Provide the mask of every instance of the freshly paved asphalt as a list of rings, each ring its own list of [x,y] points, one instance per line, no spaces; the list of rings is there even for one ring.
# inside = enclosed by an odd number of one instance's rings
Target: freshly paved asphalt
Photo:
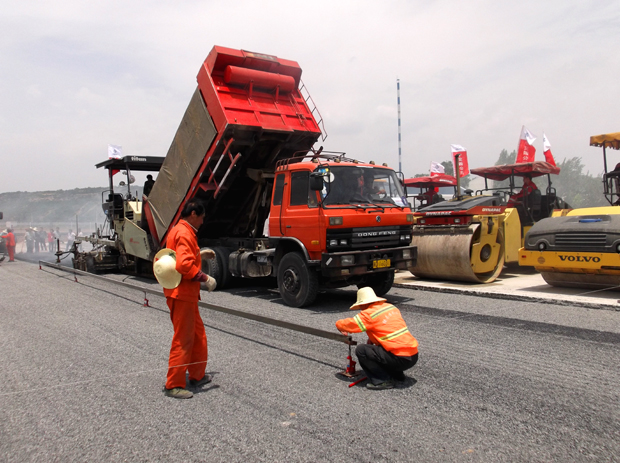
[[[203,309],[210,351],[208,371],[215,375],[214,382],[189,400],[169,399],[162,394],[172,330],[164,297],[149,296],[151,307],[142,306],[143,293],[82,276],[76,284],[72,276],[23,261],[0,264],[0,349],[0,461],[153,461],[270,462],[551,461],[614,461],[620,454],[620,312],[394,288],[387,296],[398,306],[420,344],[420,360],[398,389],[376,392],[359,385],[351,388],[334,373],[344,368],[348,347],[339,343]],[[336,320],[353,314],[346,309],[355,301],[355,287],[322,293],[313,307],[298,310],[285,306],[272,286],[250,282],[219,292],[202,294],[207,302],[332,331]],[[152,282],[117,275],[109,277],[155,288]]]

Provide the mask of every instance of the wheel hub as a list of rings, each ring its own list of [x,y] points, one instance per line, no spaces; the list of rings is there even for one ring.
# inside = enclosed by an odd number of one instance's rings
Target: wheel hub
[[[293,268],[289,268],[285,270],[283,277],[283,285],[286,291],[290,293],[294,293],[298,292],[300,284],[299,277]]]

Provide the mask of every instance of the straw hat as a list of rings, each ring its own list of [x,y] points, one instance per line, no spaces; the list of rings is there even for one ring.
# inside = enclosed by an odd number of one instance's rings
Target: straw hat
[[[163,248],[155,255],[153,269],[155,276],[161,286],[167,289],[173,289],[179,286],[182,276],[176,269],[176,252],[167,248]]]
[[[363,287],[358,290],[357,295],[357,299],[356,303],[351,306],[350,310],[356,309],[360,309],[364,306],[375,302],[379,302],[386,301],[386,299],[377,297],[374,291],[371,287]]]

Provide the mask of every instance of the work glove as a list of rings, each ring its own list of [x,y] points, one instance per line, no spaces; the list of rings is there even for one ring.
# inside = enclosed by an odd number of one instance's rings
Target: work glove
[[[202,282],[201,284],[201,288],[205,289],[210,292],[214,291],[216,289],[217,285],[215,278],[208,276],[207,275],[208,278],[206,282]]]
[[[211,260],[216,258],[215,252],[211,249],[205,248],[204,250],[203,248],[200,252],[201,259],[206,259]]]
[[[201,271],[199,271],[192,279],[192,281],[207,282],[208,278],[208,275]]]

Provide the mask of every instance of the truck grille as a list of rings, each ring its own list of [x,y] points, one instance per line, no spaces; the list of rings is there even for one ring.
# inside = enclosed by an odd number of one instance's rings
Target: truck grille
[[[555,233],[555,245],[558,246],[583,247],[605,247],[606,243],[606,234],[576,233]]]
[[[410,244],[411,226],[396,226],[374,227],[358,228],[336,229],[327,229],[327,238],[328,248],[332,250],[361,249],[365,249],[405,246]],[[330,240],[338,240],[338,246],[329,246]],[[401,236],[409,235],[409,240],[401,240]],[[344,240],[347,244],[345,245],[339,244]]]

